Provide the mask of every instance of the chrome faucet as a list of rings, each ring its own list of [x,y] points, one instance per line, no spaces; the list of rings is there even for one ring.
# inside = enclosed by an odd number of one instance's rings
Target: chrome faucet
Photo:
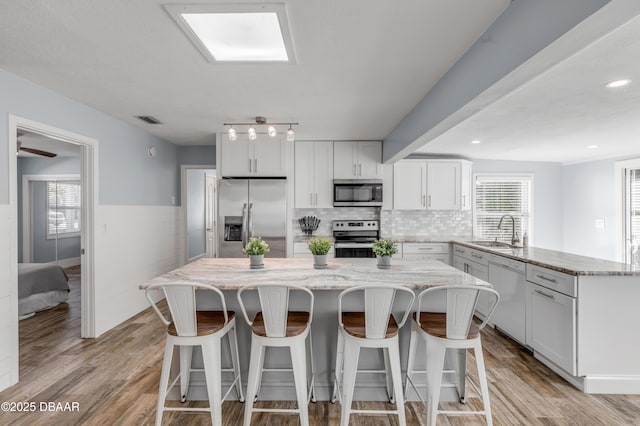
[[[512,229],[511,246],[515,246],[519,245],[520,241],[519,237],[516,235],[515,228],[515,220],[513,216],[511,215],[506,214],[501,217],[499,222],[497,226],[497,229],[501,229],[502,224],[505,217],[509,217],[511,219],[512,223]]]

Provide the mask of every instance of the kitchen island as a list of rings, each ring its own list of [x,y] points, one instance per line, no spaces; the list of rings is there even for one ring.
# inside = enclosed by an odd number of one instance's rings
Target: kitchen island
[[[485,281],[475,278],[439,261],[416,261],[393,259],[391,270],[376,269],[376,259],[329,259],[328,269],[313,269],[312,259],[280,258],[264,258],[265,269],[249,269],[249,260],[245,258],[203,258],[155,278],[139,287],[143,290],[154,284],[178,281],[209,284],[223,290],[228,309],[237,313],[238,340],[242,377],[246,383],[250,349],[250,329],[241,316],[235,292],[242,286],[269,283],[296,284],[302,285],[314,291],[315,302],[312,329],[316,383],[316,395],[319,400],[329,400],[331,390],[337,337],[337,296],[341,290],[364,284],[398,284],[417,291],[433,286],[446,285],[488,285]],[[277,399],[296,400],[291,373],[268,372],[264,375],[260,399]],[[359,373],[355,399],[360,400],[386,400],[386,382],[381,374]],[[264,364],[268,368],[290,368],[290,359],[286,351],[279,348],[268,348]],[[371,370],[383,368],[383,360],[381,351],[363,351],[358,368]],[[206,399],[206,390],[203,377],[193,375],[188,399]],[[403,371],[406,367],[409,338],[409,323],[400,332],[400,351]],[[220,309],[214,296],[204,293],[198,296],[197,302],[199,310]],[[306,308],[306,299],[293,297],[290,303],[290,310]],[[257,299],[254,304],[247,304],[248,315],[253,316],[258,310]],[[202,366],[201,354],[194,350],[193,366]],[[450,394],[443,394],[443,398],[456,399],[455,391],[449,388]],[[363,310],[362,306],[351,306],[345,303],[345,310]],[[229,354],[223,350],[223,365],[229,365]],[[418,355],[416,368],[421,370],[424,360]],[[433,299],[432,307],[443,302]],[[393,312],[399,320],[400,312]],[[407,399],[416,399],[414,394]],[[173,396],[178,399],[177,391]]]

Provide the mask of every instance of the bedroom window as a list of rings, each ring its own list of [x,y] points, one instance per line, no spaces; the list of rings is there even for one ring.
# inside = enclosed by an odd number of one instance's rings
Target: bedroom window
[[[48,181],[46,190],[47,196],[47,239],[56,238],[80,236],[81,226],[81,187],[79,181]]]
[[[510,218],[506,218],[501,229],[497,227],[503,215],[511,215],[515,222],[515,231],[521,239],[526,231],[531,245],[533,232],[532,213],[532,196],[533,176],[529,174],[520,175],[483,174],[479,173],[475,175],[474,195],[473,228],[474,240],[495,240],[510,243],[512,232],[512,223]]]

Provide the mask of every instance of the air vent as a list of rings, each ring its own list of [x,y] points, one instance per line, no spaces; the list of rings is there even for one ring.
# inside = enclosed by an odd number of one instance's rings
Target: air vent
[[[152,124],[163,124],[159,120],[152,116],[146,116],[142,115],[144,116],[137,116],[135,117],[147,123]]]

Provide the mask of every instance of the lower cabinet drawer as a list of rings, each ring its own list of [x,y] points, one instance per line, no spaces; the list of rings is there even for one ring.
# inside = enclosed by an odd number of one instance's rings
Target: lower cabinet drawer
[[[543,267],[530,264],[526,264],[526,275],[527,281],[529,281],[572,297],[577,297],[577,277],[572,275],[553,270]]]
[[[449,253],[449,243],[403,243],[403,253],[407,254],[436,254]]]
[[[449,253],[439,254],[422,254],[410,253],[404,252],[402,258],[412,260],[435,260],[443,262],[450,265]]]

